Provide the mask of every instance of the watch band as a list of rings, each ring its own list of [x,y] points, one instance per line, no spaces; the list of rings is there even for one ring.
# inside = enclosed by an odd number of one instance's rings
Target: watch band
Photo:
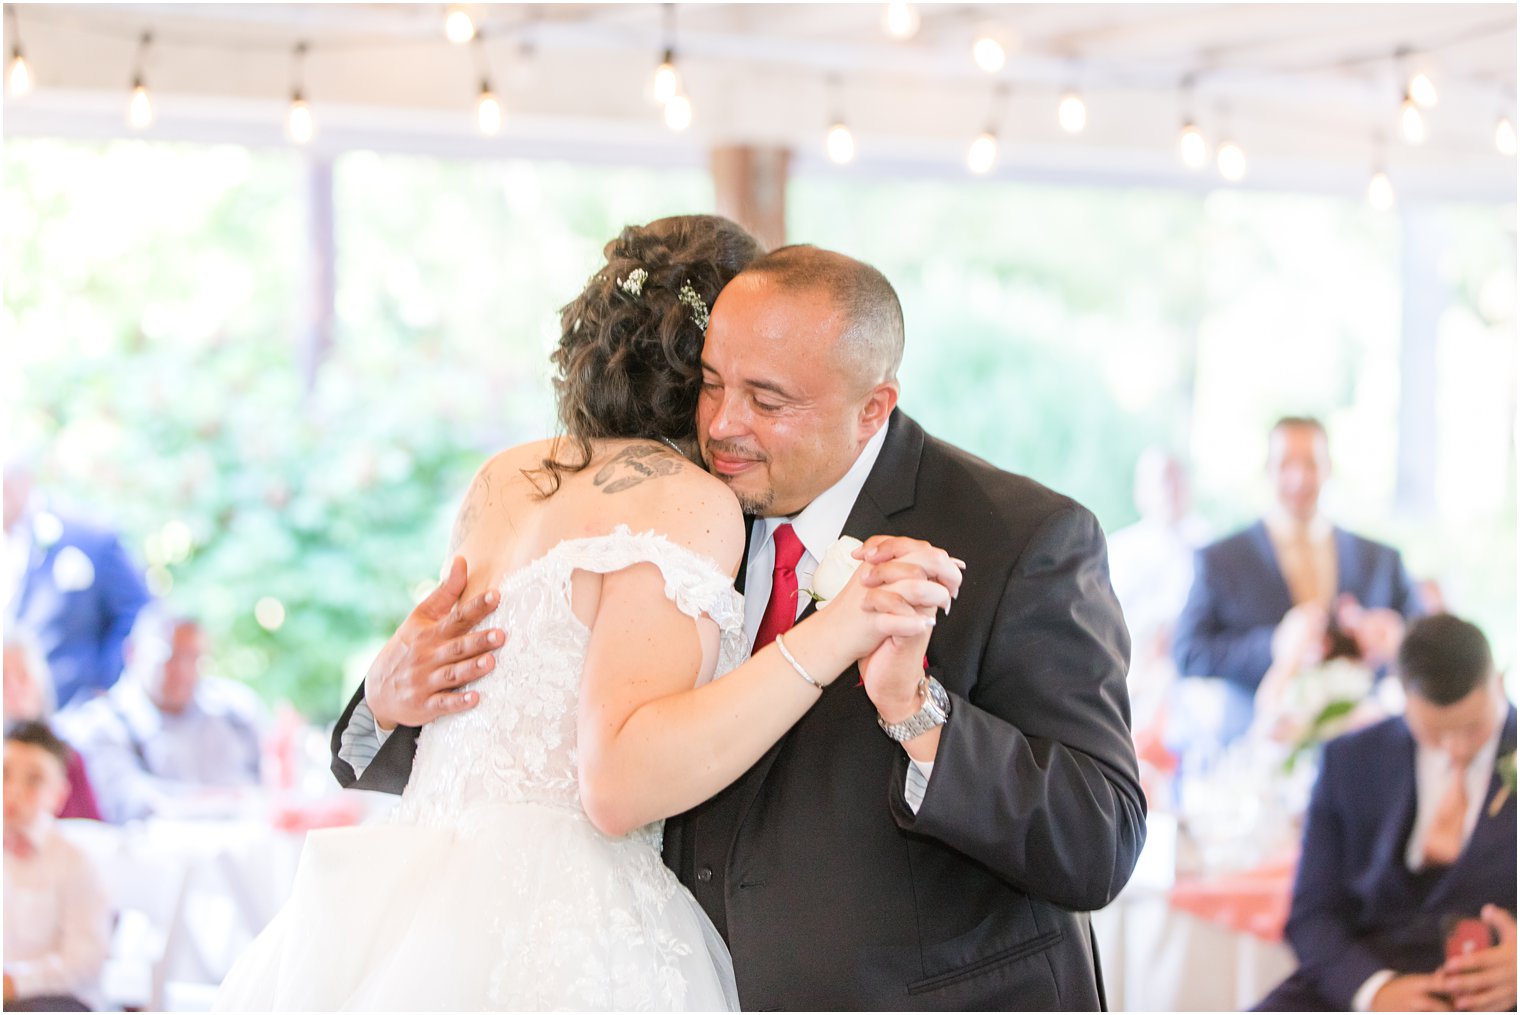
[[[888,723],[878,715],[878,724],[888,737],[900,743],[913,739],[946,722],[950,713],[951,706],[948,694],[936,678],[926,674],[920,684],[920,694],[924,701],[918,711],[901,722]]]

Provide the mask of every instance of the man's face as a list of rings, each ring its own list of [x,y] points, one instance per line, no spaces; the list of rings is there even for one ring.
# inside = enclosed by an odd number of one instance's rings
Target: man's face
[[[1417,743],[1426,748],[1445,752],[1457,766],[1466,766],[1494,733],[1502,718],[1501,705],[1502,694],[1497,677],[1486,680],[1466,696],[1449,705],[1437,705],[1413,692],[1407,696],[1405,719]]]
[[[1330,473],[1328,445],[1324,433],[1315,427],[1299,426],[1285,426],[1274,430],[1269,439],[1268,474],[1272,481],[1278,505],[1291,516],[1302,521],[1308,521],[1316,515],[1321,488]]]
[[[841,478],[854,462],[864,444],[885,422],[896,402],[896,383],[874,383],[879,379],[858,377],[843,365],[836,345],[845,322],[828,295],[820,291],[784,292],[764,276],[740,276],[723,289],[713,308],[703,352],[703,385],[698,407],[698,427],[702,453],[708,468],[729,485],[748,514],[766,516],[794,515]]]
[[[6,826],[24,827],[30,825],[42,814],[56,814],[66,799],[69,785],[65,768],[51,752],[33,744],[7,740],[4,745],[3,768],[3,815]]]
[[[155,679],[149,681],[148,694],[162,711],[175,715],[185,710],[192,699],[200,673],[200,657],[203,650],[202,636],[198,625],[186,623],[175,627],[168,648],[168,655]]]

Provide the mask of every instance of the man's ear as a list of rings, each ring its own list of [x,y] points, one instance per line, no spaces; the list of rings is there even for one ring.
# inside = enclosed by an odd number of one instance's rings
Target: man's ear
[[[861,409],[860,416],[860,438],[863,442],[876,434],[887,422],[898,401],[899,391],[897,381],[888,381],[877,385],[868,396]]]

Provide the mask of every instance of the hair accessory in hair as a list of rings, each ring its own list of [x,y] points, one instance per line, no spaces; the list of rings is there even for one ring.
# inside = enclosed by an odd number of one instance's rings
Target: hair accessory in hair
[[[644,283],[648,278],[648,271],[640,267],[632,270],[627,279],[618,279],[617,284],[624,292],[634,297],[642,296],[642,288]]]
[[[707,305],[688,280],[684,282],[678,294],[680,302],[689,307],[694,321],[705,335],[709,319],[709,310]]]

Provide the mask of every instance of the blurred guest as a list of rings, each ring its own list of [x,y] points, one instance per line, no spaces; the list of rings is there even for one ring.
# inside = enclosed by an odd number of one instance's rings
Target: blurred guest
[[[1130,631],[1133,645],[1129,679],[1133,724],[1138,731],[1149,726],[1154,718],[1175,670],[1171,660],[1172,634],[1192,582],[1194,552],[1207,540],[1207,526],[1191,510],[1191,493],[1187,474],[1180,460],[1154,446],[1143,452],[1137,462],[1134,480],[1134,502],[1141,516],[1137,522],[1114,532],[1109,539],[1110,578]]]
[[[1329,743],[1310,805],[1287,933],[1301,967],[1261,1003],[1262,1010],[1512,1010],[1516,1003],[1516,806],[1514,798],[1516,711],[1506,699],[1485,637],[1475,626],[1448,614],[1414,622],[1398,653],[1397,670],[1407,698],[1406,713]],[[1449,959],[1448,935],[1457,918],[1480,920],[1466,953]]]
[[[33,640],[26,632],[11,630],[5,634],[3,653],[3,707],[5,727],[9,728],[16,722],[46,720],[53,711],[54,700],[51,676],[45,660]],[[67,773],[71,789],[58,816],[65,818],[85,818],[99,820],[101,815],[82,759],[78,752],[69,748]]]
[[[1173,653],[1180,675],[1218,678],[1223,699],[1217,728],[1184,730],[1177,737],[1226,744],[1250,726],[1253,696],[1272,662],[1274,639],[1294,638],[1296,629],[1318,626],[1340,597],[1349,597],[1350,605],[1338,610],[1348,625],[1344,633],[1356,641],[1361,656],[1374,670],[1388,665],[1397,649],[1406,620],[1423,612],[1419,596],[1396,550],[1334,526],[1320,511],[1320,492],[1330,473],[1328,439],[1322,424],[1313,418],[1286,417],[1270,430],[1268,469],[1276,501],[1264,518],[1245,530],[1201,549],[1196,556],[1194,583],[1177,624]]]
[[[59,709],[72,707],[112,687],[122,672],[122,646],[136,616],[149,597],[141,575],[129,559],[117,536],[106,529],[51,511],[35,491],[31,466],[15,459],[6,464],[3,480],[3,520],[5,539],[4,610],[7,621],[21,623],[35,633],[52,670]]]
[[[260,783],[260,740],[264,711],[250,689],[234,681],[201,675],[204,636],[197,621],[153,607],[142,613],[127,645],[127,674],[110,692],[59,718],[60,732],[84,754],[96,784],[101,809],[107,820],[118,823],[151,816],[208,813],[235,804],[242,791]]]
[[[21,722],[5,733],[3,766],[4,856],[3,998],[6,1011],[88,1011],[108,951],[110,914],[98,877],[85,856],[57,832],[52,819],[68,793],[67,748],[42,722]]]

